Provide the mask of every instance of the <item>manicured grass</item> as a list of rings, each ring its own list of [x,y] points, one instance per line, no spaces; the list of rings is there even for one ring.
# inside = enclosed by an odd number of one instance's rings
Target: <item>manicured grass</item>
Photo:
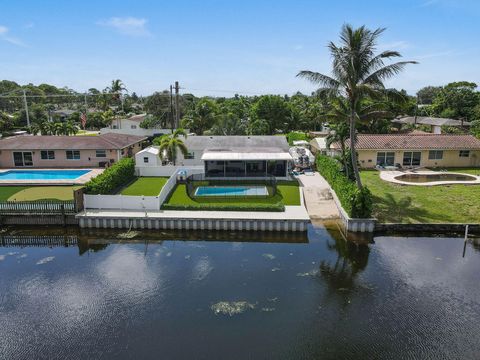
[[[139,177],[132,183],[121,191],[121,195],[142,196],[140,195],[147,196],[158,196],[161,190],[168,179],[168,177]]]
[[[380,222],[391,223],[480,223],[480,185],[451,185],[429,186],[401,185],[391,183],[380,179],[378,171],[361,171],[362,182],[371,190],[373,197],[373,214]],[[448,169],[448,171],[476,174],[480,173],[480,169]]]
[[[0,189],[0,201],[23,201],[52,200],[73,200],[73,191],[81,187],[82,186],[2,186]]]
[[[204,198],[198,197],[193,199],[188,196],[185,185],[181,184],[177,185],[170,195],[166,202],[169,205],[189,206],[193,209],[201,209],[203,204],[207,205],[205,207],[217,205],[221,205],[242,206],[251,205],[253,209],[257,205],[266,205],[271,204],[296,205],[300,205],[300,198],[298,184],[296,181],[288,182],[278,182],[276,195],[272,197],[263,198],[247,197],[230,199],[218,198]]]

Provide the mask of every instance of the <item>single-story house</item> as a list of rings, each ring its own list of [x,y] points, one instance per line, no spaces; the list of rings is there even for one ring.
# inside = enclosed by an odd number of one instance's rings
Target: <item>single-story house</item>
[[[142,143],[146,137],[110,133],[97,136],[38,136],[26,135],[7,138],[0,140],[0,168],[24,167],[39,168],[72,168],[103,167],[108,163],[112,163],[126,156],[132,156],[142,149]]]
[[[289,152],[289,146],[285,136],[190,136],[183,140],[188,150],[188,155],[184,156],[179,152],[176,162],[177,166],[204,166],[205,174],[210,177],[256,177],[270,175],[278,177],[287,177],[289,167],[293,159]],[[136,155],[136,163],[137,167],[162,166],[162,162],[159,158],[158,148],[150,147],[143,150]]]
[[[399,117],[392,120],[392,123],[400,124],[401,125],[405,124],[416,125],[425,125],[430,126],[432,133],[437,134],[442,134],[441,126],[462,127],[469,127],[470,123],[465,121],[446,118],[442,118],[421,116],[407,116],[405,117]]]
[[[373,168],[378,165],[383,166],[420,167],[480,167],[480,140],[470,135],[424,134],[359,134],[357,137],[356,147],[359,165],[363,168]],[[339,144],[332,144],[332,148],[339,150]]]

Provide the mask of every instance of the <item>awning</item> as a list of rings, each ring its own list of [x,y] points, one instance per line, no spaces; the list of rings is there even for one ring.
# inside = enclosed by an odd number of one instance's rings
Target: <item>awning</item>
[[[292,156],[287,152],[283,152],[253,153],[230,152],[205,152],[200,159],[208,161],[210,160],[225,161],[244,161],[248,160],[252,161],[279,160],[292,160]]]

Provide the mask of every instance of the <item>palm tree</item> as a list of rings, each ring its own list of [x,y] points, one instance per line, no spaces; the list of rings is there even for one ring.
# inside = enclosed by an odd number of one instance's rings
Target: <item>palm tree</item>
[[[187,135],[184,129],[179,128],[174,131],[171,135],[166,135],[161,138],[159,146],[159,155],[162,160],[164,160],[165,156],[175,165],[176,163],[177,153],[179,149],[185,157],[188,153],[187,148],[180,136],[187,137]]]
[[[376,47],[378,38],[386,29],[380,28],[373,31],[363,26],[356,29],[347,24],[342,27],[339,46],[330,41],[328,46],[333,60],[332,76],[325,75],[317,72],[309,71],[300,71],[297,76],[304,78],[321,87],[320,92],[336,97],[341,96],[345,97],[348,102],[349,113],[348,118],[349,124],[351,157],[355,178],[358,188],[363,188],[359,174],[355,144],[356,124],[362,100],[367,97],[378,99],[393,91],[385,88],[383,81],[401,72],[407,64],[415,64],[415,61],[402,61],[386,65],[384,60],[402,56],[399,52],[387,50],[376,55]]]

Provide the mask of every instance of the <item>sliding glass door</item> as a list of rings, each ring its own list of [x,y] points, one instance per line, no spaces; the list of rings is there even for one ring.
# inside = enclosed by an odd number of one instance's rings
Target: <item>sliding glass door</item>
[[[419,166],[421,162],[421,152],[404,152],[403,157],[403,166]]]
[[[29,167],[33,166],[33,159],[32,152],[13,152],[14,166],[17,167]]]

